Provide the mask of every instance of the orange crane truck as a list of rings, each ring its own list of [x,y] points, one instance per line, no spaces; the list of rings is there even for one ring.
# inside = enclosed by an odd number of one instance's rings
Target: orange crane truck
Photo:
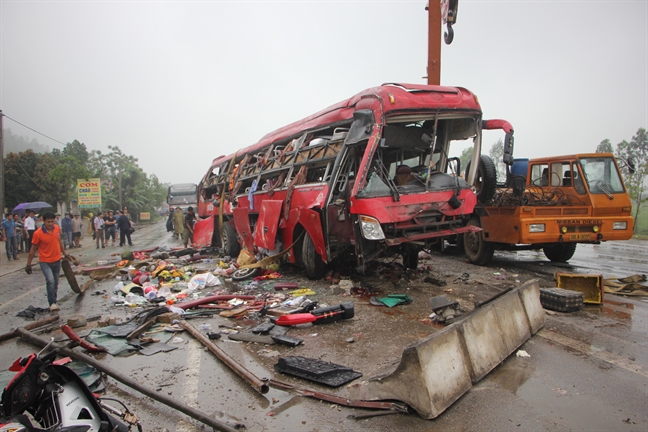
[[[594,153],[557,156],[534,159],[512,159],[512,147],[505,147],[504,161],[507,166],[507,182],[498,186],[495,176],[495,167],[490,157],[481,154],[478,178],[481,182],[478,195],[480,201],[468,223],[483,230],[464,233],[463,246],[467,257],[472,264],[485,265],[491,261],[495,250],[542,250],[549,260],[563,263],[572,257],[578,243],[593,244],[613,240],[628,240],[633,236],[634,220],[631,214],[632,204],[621,175],[616,158],[610,153]],[[632,171],[632,162],[621,161]]]

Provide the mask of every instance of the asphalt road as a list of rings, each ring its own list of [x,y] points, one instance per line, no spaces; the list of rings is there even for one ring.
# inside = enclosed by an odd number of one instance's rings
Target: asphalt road
[[[520,348],[531,355],[527,358],[511,356],[477,384],[436,420],[423,420],[415,414],[352,420],[346,416],[367,412],[316,401],[273,389],[267,395],[260,395],[227,369],[188,334],[179,335],[183,340],[175,351],[147,357],[140,355],[125,357],[98,356],[101,360],[146,385],[229,423],[243,423],[250,431],[344,431],[355,430],[390,431],[530,431],[559,430],[644,431],[648,429],[648,303],[643,299],[608,295],[603,306],[588,306],[582,311],[570,314],[547,313],[545,327]],[[306,339],[306,344],[297,348],[269,346],[283,355],[300,355],[320,358],[348,365],[368,375],[382,362],[396,358],[403,346],[438,329],[420,323],[433,288],[426,288],[414,281],[397,287],[411,294],[416,302],[391,312],[375,309],[355,297],[357,317],[346,322],[295,330],[294,335]],[[509,282],[536,276],[547,283],[555,271],[593,272],[623,276],[646,271],[648,260],[648,242],[630,242],[578,247],[576,255],[568,265],[553,265],[540,253],[497,253],[491,267],[481,268],[467,264],[462,257],[435,255],[430,263],[453,287],[460,300],[472,301],[487,297],[498,289],[492,273],[507,270]],[[44,280],[37,268],[30,277],[22,271],[26,257],[21,255],[22,261],[13,262],[0,261],[0,334],[28,322],[14,314],[30,305],[45,307]],[[141,417],[147,431],[205,431],[201,424],[108,378],[108,394],[122,399]],[[85,295],[75,295],[62,278],[59,297],[62,319],[73,314],[114,316],[125,319],[136,311],[113,306],[110,298],[115,280],[96,282]],[[266,346],[221,340],[219,346],[260,377],[273,377],[332,393],[344,394],[344,389],[331,390],[277,374],[272,367],[277,357],[264,357]],[[137,231],[133,238],[137,249],[161,245],[178,246],[179,242],[170,237],[160,223]],[[0,343],[0,367],[8,367],[14,359],[36,349],[27,343],[15,339]],[[297,271],[287,270],[287,280],[308,284],[329,304],[346,300],[332,295],[326,282],[307,282]],[[89,264],[120,248],[94,249],[86,240],[86,247],[79,251],[82,262]],[[247,326],[254,322],[216,318],[191,323],[197,326],[209,323],[215,329],[219,324]],[[452,285],[453,275],[459,271],[469,272],[477,283],[465,287]],[[353,280],[378,284],[378,278],[353,275]],[[40,336],[61,338],[60,331]],[[344,342],[350,335],[358,339],[352,344]],[[237,288],[226,283],[228,290]]]

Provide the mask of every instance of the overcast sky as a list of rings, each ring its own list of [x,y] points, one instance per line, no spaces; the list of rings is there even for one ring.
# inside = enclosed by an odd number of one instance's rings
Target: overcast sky
[[[424,1],[255,1],[158,2],[154,1],[0,1],[0,108],[7,115],[62,142],[78,140],[105,153],[111,144],[138,158],[141,168],[168,183],[199,182],[215,157],[257,142],[266,133],[309,115],[366,89],[386,82],[425,83],[427,56],[427,14]],[[441,84],[468,87],[477,94],[486,118],[503,118],[513,123],[516,138],[515,157],[536,157],[592,151],[606,137],[614,144],[631,139],[639,127],[648,127],[648,1],[498,1],[460,0],[454,43],[442,47]],[[61,146],[5,118],[5,127],[54,148]],[[498,137],[488,135],[485,144],[487,149]]]

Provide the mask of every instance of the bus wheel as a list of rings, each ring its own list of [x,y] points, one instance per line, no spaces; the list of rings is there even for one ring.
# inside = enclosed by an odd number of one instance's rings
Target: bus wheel
[[[543,251],[545,255],[550,261],[555,262],[565,262],[572,258],[575,252],[578,243],[558,243],[551,246],[544,247]]]
[[[497,174],[495,165],[492,159],[487,155],[481,155],[479,161],[477,172],[473,183],[475,187],[478,200],[482,203],[486,203],[492,199],[495,194],[497,186]],[[470,168],[470,162],[467,163],[466,169],[466,173],[468,173]]]
[[[314,244],[309,234],[305,232],[302,249],[302,262],[306,271],[308,278],[312,280],[320,279],[324,276],[326,269],[326,265],[322,260],[319,254],[316,252]]]
[[[487,265],[492,259],[494,252],[494,247],[490,242],[484,241],[482,231],[470,232],[464,234],[464,239],[463,243],[466,256],[472,264],[479,265]],[[480,227],[480,221],[476,218],[471,218],[467,224],[469,226],[473,226]]]
[[[236,231],[229,223],[225,222],[221,233],[222,243],[222,247],[225,254],[235,258],[239,255],[241,248],[238,242]]]
[[[419,259],[419,250],[415,247],[404,245],[402,252],[403,266],[408,269],[415,269],[418,267]]]

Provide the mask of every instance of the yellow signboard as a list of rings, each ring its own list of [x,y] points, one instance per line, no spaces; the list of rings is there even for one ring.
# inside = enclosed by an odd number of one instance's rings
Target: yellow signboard
[[[101,182],[100,178],[92,178],[90,179],[77,179],[78,199],[78,207],[87,209],[90,208],[101,208]]]
[[[150,212],[140,212],[140,220],[150,220]]]

